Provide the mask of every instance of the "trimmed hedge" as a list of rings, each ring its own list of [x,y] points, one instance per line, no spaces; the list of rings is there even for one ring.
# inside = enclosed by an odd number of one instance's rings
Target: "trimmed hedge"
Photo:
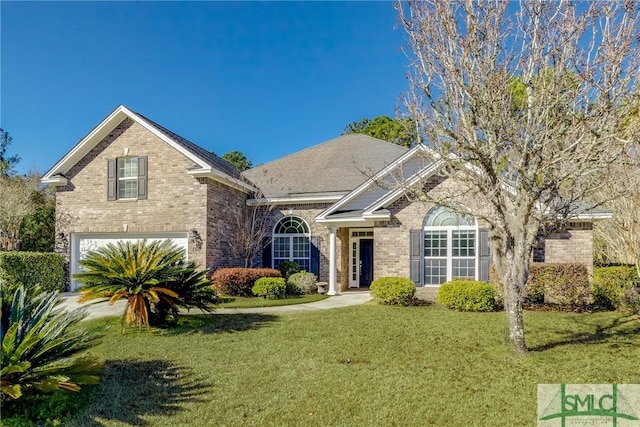
[[[65,259],[61,254],[53,253],[29,252],[0,252],[0,279],[10,286],[23,284],[27,289],[39,284],[43,292],[64,291],[65,285]]]
[[[297,293],[304,294],[313,294],[317,293],[317,277],[315,274],[303,271],[290,275],[287,281],[287,289],[291,288],[297,290]],[[293,293],[292,291],[288,291],[288,293]]]
[[[298,263],[294,261],[290,261],[286,260],[281,262],[278,267],[282,277],[286,280],[288,280],[290,276],[297,273],[301,271]]]
[[[584,264],[576,263],[530,263],[529,277],[522,294],[523,302],[531,304],[537,304],[545,302],[556,303],[562,305],[585,305],[589,303],[591,294],[591,287],[588,270]],[[496,294],[496,302],[500,307],[503,303],[503,285],[501,280],[497,275],[492,265],[490,271],[490,282]]]
[[[634,267],[630,266],[612,266],[597,268],[594,271],[593,284],[593,297],[594,303],[608,307],[618,309],[623,305],[624,296],[626,291],[636,286],[640,286],[640,280]]]
[[[437,298],[438,302],[453,310],[462,311],[485,312],[495,311],[496,306],[495,293],[492,285],[483,282],[472,280],[453,280],[442,284],[439,289]]]
[[[416,290],[414,282],[408,278],[398,277],[382,277],[373,281],[370,286],[371,295],[379,302],[390,305],[395,305],[406,306],[410,305],[415,295]]]
[[[281,272],[275,269],[263,268],[223,268],[217,270],[210,276],[213,286],[219,295],[234,296],[252,296],[252,288],[256,280],[265,277],[281,277]]]
[[[256,296],[265,298],[270,299],[281,299],[285,297],[286,293],[287,286],[286,282],[284,278],[264,277],[257,280],[252,288],[252,293]]]

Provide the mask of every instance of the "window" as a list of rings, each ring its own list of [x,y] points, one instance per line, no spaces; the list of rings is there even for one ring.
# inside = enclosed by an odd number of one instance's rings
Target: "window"
[[[477,225],[475,219],[469,215],[458,214],[441,205],[432,209],[427,215],[424,222],[423,254],[424,258],[424,283],[428,285],[439,285],[454,278],[477,279]]]
[[[108,200],[115,200],[120,199],[129,200],[146,199],[147,179],[147,157],[122,157],[124,158],[108,159],[107,180],[107,184]]]
[[[301,270],[310,271],[310,254],[311,250],[309,229],[306,223],[300,218],[293,216],[287,216],[280,221],[274,229],[273,240],[273,268],[278,268],[281,262],[286,261],[293,261],[299,264]]]

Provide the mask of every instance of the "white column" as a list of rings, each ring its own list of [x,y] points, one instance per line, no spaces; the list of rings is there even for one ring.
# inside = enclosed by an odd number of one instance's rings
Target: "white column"
[[[327,293],[329,295],[337,295],[336,284],[336,279],[337,275],[336,268],[336,227],[330,227],[329,250],[329,289]]]

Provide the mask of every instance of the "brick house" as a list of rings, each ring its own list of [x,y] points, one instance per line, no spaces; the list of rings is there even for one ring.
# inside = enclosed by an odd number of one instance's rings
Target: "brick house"
[[[273,268],[285,260],[292,260],[329,283],[330,295],[351,288],[367,287],[375,278],[391,275],[409,277],[422,289],[432,289],[455,276],[487,280],[490,261],[486,226],[469,215],[459,215],[446,208],[408,197],[405,189],[420,183],[425,191],[437,193],[456,187],[454,180],[441,177],[436,167],[427,161],[422,145],[409,149],[363,135],[345,135],[241,173],[231,164],[130,109],[120,105],[76,145],[44,175],[42,181],[56,187],[56,250],[68,258],[70,274],[78,272],[78,261],[90,250],[117,240],[167,239],[184,248],[188,259],[210,269],[241,265],[229,249],[231,222],[250,207],[269,206],[269,225],[263,250],[255,263]],[[580,262],[592,267],[592,220],[608,217],[607,212],[593,212],[573,220],[563,232],[547,237],[534,254],[537,260],[549,262]],[[476,201],[462,198],[461,205],[472,206]],[[71,279],[68,287],[76,289]]]

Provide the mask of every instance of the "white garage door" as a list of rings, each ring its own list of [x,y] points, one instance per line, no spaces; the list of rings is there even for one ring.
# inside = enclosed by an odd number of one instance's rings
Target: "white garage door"
[[[129,233],[125,234],[107,233],[76,233],[72,234],[70,270],[72,275],[79,271],[78,261],[84,258],[88,252],[92,251],[105,246],[109,243],[114,243],[118,241],[133,242],[145,239],[149,241],[153,241],[170,239],[175,245],[184,249],[185,257],[188,255],[188,234],[186,233],[157,233],[135,234]],[[76,281],[72,277],[71,284],[71,291],[77,290],[79,286]]]

